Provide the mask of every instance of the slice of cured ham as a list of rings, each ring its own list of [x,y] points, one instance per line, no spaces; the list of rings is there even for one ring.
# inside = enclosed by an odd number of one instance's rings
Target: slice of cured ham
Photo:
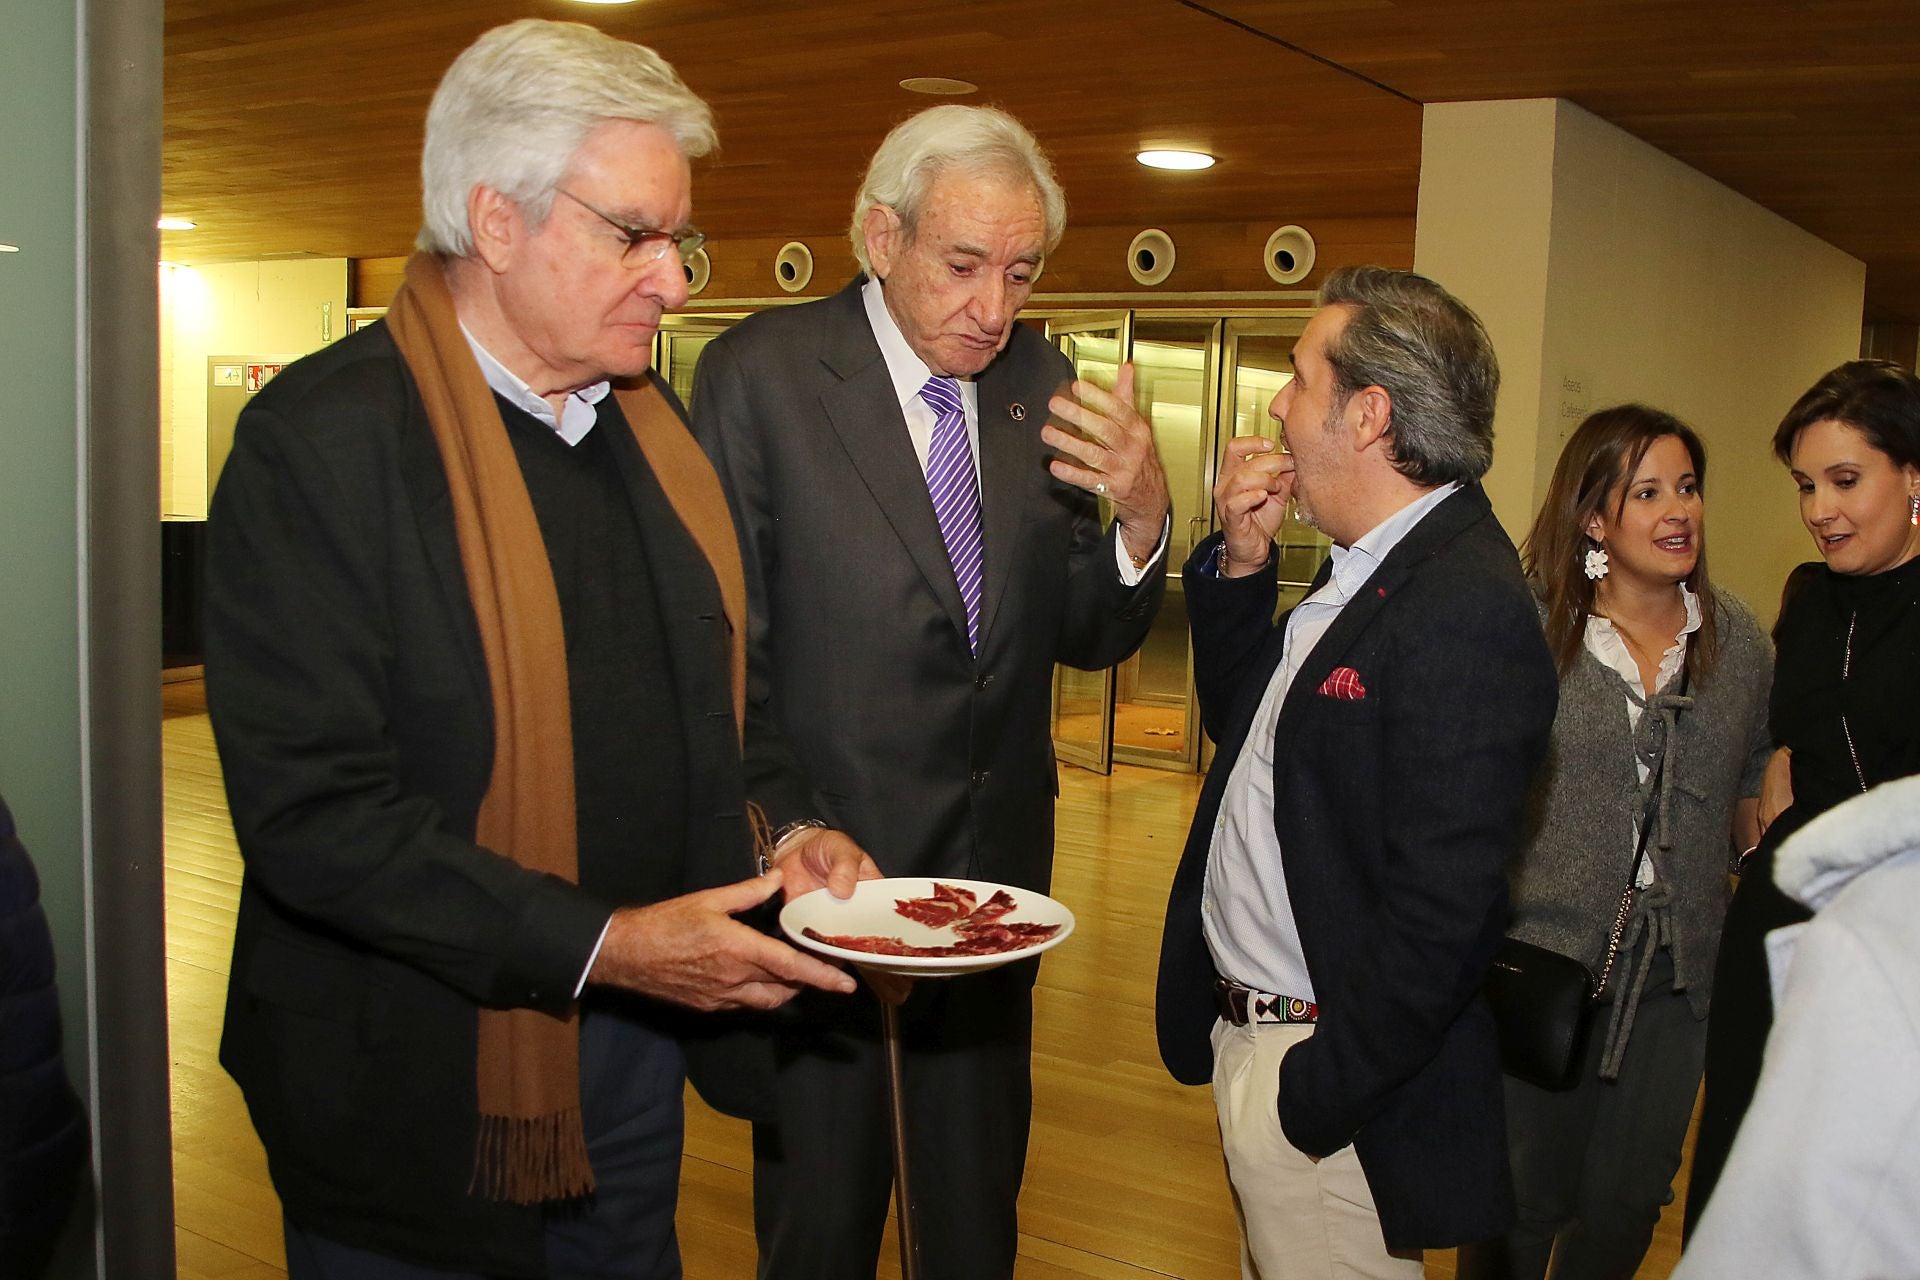
[[[928,897],[896,900],[896,913],[931,927],[939,928],[957,924],[975,915],[977,898],[970,890],[936,882],[934,894]],[[996,893],[996,898],[1006,896]]]
[[[970,913],[966,924],[975,926],[982,925],[998,920],[1013,911],[1017,905],[1015,900],[1006,890],[998,890],[984,903]]]

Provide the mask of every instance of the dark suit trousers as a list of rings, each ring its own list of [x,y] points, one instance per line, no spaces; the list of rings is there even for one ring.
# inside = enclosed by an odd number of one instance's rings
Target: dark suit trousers
[[[682,1150],[684,1061],[679,1045],[641,1022],[590,1004],[580,1032],[583,1118],[597,1187],[590,1200],[551,1211],[544,1236],[549,1280],[678,1280],[682,1276],[674,1221]],[[304,1231],[290,1220],[285,1224],[289,1280],[493,1280],[488,1275],[420,1266],[353,1247]]]
[[[925,1280],[1004,1280],[1012,1275],[1017,1239],[1015,1206],[1024,1170],[1031,1110],[1030,1063],[1033,961],[974,975],[920,981],[901,1010],[910,1165]],[[864,988],[854,997],[801,995],[799,1019],[784,1030],[778,1052],[777,1123],[755,1125],[755,1213],[762,1280],[870,1280],[875,1273],[892,1183],[885,1058],[878,1004]]]

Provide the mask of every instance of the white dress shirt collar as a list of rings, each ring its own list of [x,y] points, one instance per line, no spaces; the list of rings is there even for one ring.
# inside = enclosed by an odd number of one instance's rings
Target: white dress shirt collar
[[[1637,690],[1641,688],[1641,677],[1637,662],[1613,621],[1599,613],[1589,613],[1584,634],[1585,647],[1597,659]],[[1685,621],[1673,644],[1664,651],[1656,679],[1656,691],[1664,689],[1677,674],[1684,660],[1687,638],[1699,629],[1703,619],[1698,597],[1682,583],[1679,588],[1683,599]]]
[[[924,360],[914,351],[887,307],[882,282],[870,276],[862,288],[862,301],[872,330],[886,365],[898,399],[904,409],[919,402],[919,393],[929,378],[935,376]],[[970,423],[977,422],[976,387],[972,378],[957,379]]]
[[[1388,517],[1345,549],[1334,543],[1330,553],[1332,569],[1329,585],[1342,603],[1364,584],[1410,530],[1432,510],[1462,487],[1456,482],[1448,482],[1426,493]]]
[[[557,418],[549,402],[532,390],[531,386],[494,357],[462,323],[461,328],[488,385],[491,389],[556,432],[569,445],[577,445],[591,430],[597,420],[596,405],[610,393],[610,382],[604,379],[577,389],[567,396],[561,413]]]

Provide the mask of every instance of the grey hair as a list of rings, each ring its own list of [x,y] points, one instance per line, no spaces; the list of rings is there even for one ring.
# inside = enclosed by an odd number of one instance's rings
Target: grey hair
[[[1501,377],[1490,339],[1477,315],[1435,282],[1412,272],[1373,266],[1350,266],[1334,272],[1320,288],[1319,305],[1353,307],[1347,326],[1327,344],[1325,356],[1335,375],[1337,398],[1342,401],[1364,387],[1377,385],[1388,392],[1392,405],[1388,439],[1395,468],[1409,480],[1425,486],[1478,480],[1491,466],[1494,411]]]
[[[717,144],[710,107],[688,89],[668,63],[649,48],[613,38],[585,24],[526,18],[488,30],[456,59],[442,78],[428,112],[421,166],[424,222],[415,244],[422,251],[466,257],[474,248],[467,217],[467,200],[474,186],[487,186],[519,204],[531,225],[538,227],[549,214],[556,189],[588,135],[604,121],[627,120],[658,125],[672,135],[682,154],[692,159],[706,154]]]
[[[876,149],[855,199],[850,234],[853,251],[863,271],[872,274],[864,233],[865,212],[876,204],[894,210],[910,240],[915,232],[921,203],[935,176],[952,169],[975,175],[993,175],[1031,183],[1040,201],[1045,225],[1044,253],[1052,253],[1065,229],[1066,201],[1050,160],[1031,133],[1012,116],[996,108],[948,104],[925,109],[897,125]]]

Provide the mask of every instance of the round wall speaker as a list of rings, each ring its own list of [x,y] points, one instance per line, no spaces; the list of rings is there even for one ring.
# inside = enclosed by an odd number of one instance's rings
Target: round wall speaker
[[[1158,229],[1146,229],[1137,234],[1128,246],[1126,265],[1133,280],[1140,284],[1151,286],[1164,282],[1173,270],[1176,255],[1174,242],[1166,232]]]
[[[809,248],[803,243],[794,240],[781,247],[774,260],[774,278],[779,287],[789,293],[798,292],[808,286],[813,272],[813,256]]]
[[[712,263],[707,248],[701,247],[691,258],[683,262],[683,269],[690,296],[700,294],[711,280]]]
[[[1304,227],[1290,224],[1277,229],[1267,239],[1264,249],[1264,263],[1267,274],[1278,284],[1289,285],[1303,281],[1312,271],[1316,255],[1316,247],[1312,236]]]

